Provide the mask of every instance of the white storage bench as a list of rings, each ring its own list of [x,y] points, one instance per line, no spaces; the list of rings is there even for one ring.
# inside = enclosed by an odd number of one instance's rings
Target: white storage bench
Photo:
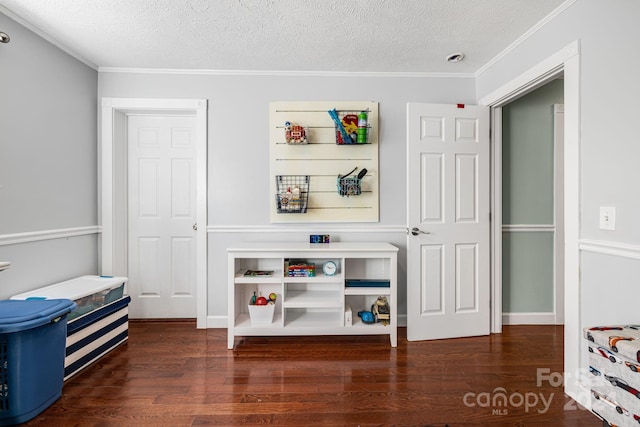
[[[128,339],[128,305],[131,298],[125,294],[126,277],[100,276],[83,276],[10,297],[15,300],[38,299],[56,299],[63,298],[73,300],[77,305],[76,309],[68,314],[64,379],[66,380]]]

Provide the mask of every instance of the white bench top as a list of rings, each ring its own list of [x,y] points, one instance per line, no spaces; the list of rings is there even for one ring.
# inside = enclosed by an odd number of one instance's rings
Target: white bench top
[[[60,299],[61,298],[74,300],[116,287],[127,282],[128,277],[86,275],[69,280],[30,291],[13,296],[9,299],[18,300],[24,300],[31,298]]]

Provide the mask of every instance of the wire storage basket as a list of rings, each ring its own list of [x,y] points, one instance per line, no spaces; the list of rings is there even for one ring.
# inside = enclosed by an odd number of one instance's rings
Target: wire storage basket
[[[355,177],[339,177],[337,180],[337,186],[338,192],[340,196],[353,196],[360,195],[362,191],[362,179]]]
[[[359,196],[362,192],[362,180],[368,172],[366,168],[361,169],[357,175],[352,175],[359,169],[356,167],[345,175],[338,175],[337,180],[337,191],[340,196]]]
[[[349,137],[349,139],[345,141],[342,133],[337,124],[334,125],[335,129],[336,144],[340,145],[351,144],[366,144],[368,141],[370,126],[367,121],[367,111],[353,111],[339,110],[337,114],[342,125]],[[364,125],[362,121],[362,115],[364,112]]]
[[[276,175],[276,187],[277,191],[276,198],[277,213],[306,213],[307,209],[310,183],[310,175]]]

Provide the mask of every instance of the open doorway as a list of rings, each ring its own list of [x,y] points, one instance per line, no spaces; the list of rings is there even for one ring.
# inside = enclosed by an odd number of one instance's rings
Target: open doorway
[[[557,78],[501,107],[502,121],[502,165],[502,193],[502,324],[563,324],[564,315],[563,180],[563,121],[564,83],[562,78]]]
[[[564,76],[564,255],[564,372],[572,374],[580,370],[582,346],[580,295],[580,251],[579,247],[580,229],[580,49],[580,43],[576,40],[481,98],[478,104],[492,107],[492,142],[501,139],[501,114],[496,114],[500,108],[508,103],[562,75]],[[495,185],[502,182],[501,169],[495,166],[503,162],[494,149],[492,168],[492,192],[491,197],[492,211],[492,332],[499,333],[502,329],[502,204],[501,185]],[[584,406],[589,407],[589,398],[581,394],[581,381],[577,375],[565,376],[564,392]]]

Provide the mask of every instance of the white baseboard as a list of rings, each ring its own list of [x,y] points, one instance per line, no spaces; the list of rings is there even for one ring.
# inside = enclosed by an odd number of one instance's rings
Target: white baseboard
[[[523,325],[527,324],[534,325],[552,325],[556,324],[556,317],[554,313],[545,313],[547,312],[538,313],[532,312],[534,313],[503,313],[502,317],[503,321],[503,325]]]
[[[209,329],[218,328],[222,328],[226,329],[228,326],[228,320],[227,316],[213,316],[211,315],[206,317],[206,328]]]

